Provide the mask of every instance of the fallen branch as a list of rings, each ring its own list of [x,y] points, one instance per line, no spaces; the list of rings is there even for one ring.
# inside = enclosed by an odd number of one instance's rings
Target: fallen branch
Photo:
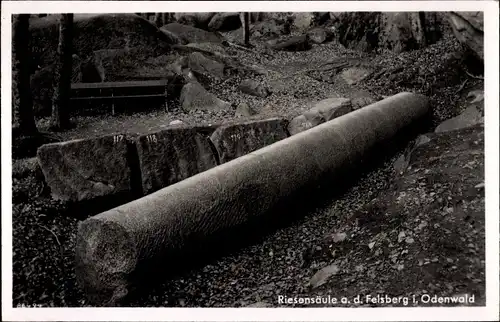
[[[475,79],[479,79],[484,80],[484,77],[480,76],[477,76],[473,75],[470,73],[465,69],[464,68],[465,73],[470,77]]]
[[[456,94],[460,93],[463,89],[468,80],[469,79],[465,79],[465,80],[458,89],[455,93]]]
[[[61,244],[57,236],[53,231],[46,227],[42,225],[38,224],[37,225],[44,229],[48,231],[55,237],[56,241],[57,242],[60,247],[61,245]]]

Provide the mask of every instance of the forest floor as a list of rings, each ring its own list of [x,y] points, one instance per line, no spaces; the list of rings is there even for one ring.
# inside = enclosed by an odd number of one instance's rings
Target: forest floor
[[[384,163],[365,174],[351,187],[341,195],[332,195],[330,201],[304,214],[301,219],[266,236],[263,240],[167,281],[154,291],[131,302],[132,306],[278,306],[277,296],[309,296],[324,295],[353,297],[362,294],[387,294],[391,296],[403,296],[475,294],[475,305],[484,305],[484,183],[483,127],[476,128],[430,137],[430,142],[415,149],[407,172],[398,175],[393,167],[394,161],[404,153],[404,149],[393,155],[388,155]],[[461,47],[454,38],[448,37],[426,48],[399,54],[388,52],[365,54],[349,50],[335,43],[317,45],[305,52],[272,52],[262,43],[256,43],[253,51],[229,49],[244,64],[257,66],[266,73],[254,78],[273,90],[267,99],[245,95],[236,90],[241,80],[237,77],[212,85],[209,91],[236,107],[241,102],[246,102],[257,110],[262,118],[268,115],[295,116],[310,108],[316,101],[330,97],[355,97],[370,95],[378,99],[404,91],[420,92],[430,97],[433,110],[433,125],[459,114],[467,104],[467,93],[474,89],[482,89],[483,81],[467,74]],[[75,282],[74,261],[75,235],[79,219],[64,214],[64,205],[52,200],[37,171],[33,171],[33,159],[14,160],[13,197],[13,305],[89,306]],[[162,129],[175,119],[192,125],[223,122],[234,118],[233,111],[216,113],[183,113],[177,103],[173,101],[168,114],[162,109],[75,117],[76,128],[59,134],[62,140],[90,137],[119,132],[140,133]],[[349,61],[349,66],[369,70],[371,76],[355,84],[348,84],[339,72],[333,73],[325,67],[334,61]],[[47,118],[38,119],[38,127],[43,130],[48,124]]]

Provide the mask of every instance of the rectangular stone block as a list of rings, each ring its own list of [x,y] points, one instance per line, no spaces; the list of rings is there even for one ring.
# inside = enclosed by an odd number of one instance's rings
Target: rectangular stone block
[[[114,195],[121,193],[129,193],[131,189],[131,173],[127,158],[127,146],[125,135],[119,134],[94,138],[68,141],[43,145],[37,150],[37,158],[46,181],[51,190],[53,198],[65,201],[78,201],[89,200],[99,197]]]
[[[216,166],[218,164],[215,152],[207,136],[202,133],[207,131],[211,132],[210,127],[176,127],[149,134],[139,136],[136,141],[139,164],[141,171],[143,193],[148,194],[204,171]]]
[[[228,124],[220,126],[211,136],[211,140],[218,152],[220,163],[224,163],[279,141],[288,137],[286,130],[286,123],[285,119],[279,118],[273,118],[264,120],[254,120],[236,124]]]

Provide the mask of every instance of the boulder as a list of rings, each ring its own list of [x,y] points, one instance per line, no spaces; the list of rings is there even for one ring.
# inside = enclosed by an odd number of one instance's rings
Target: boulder
[[[193,110],[217,111],[224,110],[231,110],[231,104],[222,100],[221,100],[214,95],[205,90],[199,83],[195,82],[190,82],[183,86],[180,97],[180,101],[182,108],[185,112],[189,112]]]
[[[216,13],[214,12],[176,12],[174,16],[175,20],[180,24],[192,26],[197,28],[206,29],[208,28],[208,25],[212,18]]]
[[[305,51],[310,49],[311,47],[308,36],[306,35],[300,35],[298,36],[293,36],[291,37],[287,40],[280,42],[272,43],[268,43],[269,46],[273,49],[279,51]]]
[[[176,37],[183,43],[189,43],[208,42],[221,43],[222,41],[220,37],[213,33],[191,26],[178,23],[170,23],[159,28],[172,34]]]
[[[284,34],[283,25],[277,25],[275,21],[273,20],[266,20],[250,26],[250,30],[252,35],[256,37],[276,37]]]
[[[242,23],[240,18],[240,14],[237,12],[234,13],[230,12],[219,12],[213,16],[208,25],[208,30],[219,31],[226,31],[235,30],[241,27]]]
[[[376,99],[370,96],[358,96],[360,97],[355,97],[351,99],[352,109],[355,110],[374,103],[377,101]]]
[[[479,11],[477,12],[453,12],[447,13],[448,19],[456,37],[459,41],[470,49],[482,60],[484,59],[484,23],[483,12]]]
[[[307,34],[311,43],[317,44],[321,44],[328,41],[333,39],[333,33],[328,29],[317,27],[319,28],[314,28],[308,31]]]
[[[325,121],[329,121],[335,118],[343,115],[348,113],[352,111],[352,103],[350,99],[344,98],[327,98],[329,99],[322,100],[316,103],[313,108],[311,108],[309,112],[316,112],[320,114],[325,120]]]
[[[314,13],[312,12],[297,12],[293,13],[293,28],[300,32],[302,32],[308,30],[313,24],[315,17]]]
[[[249,106],[247,103],[240,103],[237,107],[235,113],[235,117],[249,117],[257,114],[257,111]]]
[[[312,124],[313,127],[318,125],[324,123],[326,120],[325,116],[320,111],[311,109],[312,110],[307,111],[302,114],[307,120],[308,122]]]
[[[136,139],[136,144],[141,172],[143,194],[148,194],[211,168],[217,166],[217,161],[207,137],[199,133],[196,127],[172,127],[172,128],[157,132],[145,134],[140,136]]]
[[[436,133],[450,131],[464,128],[472,126],[480,123],[484,123],[484,117],[482,112],[475,106],[473,105],[466,108],[464,112],[457,116],[447,120],[438,125],[435,130]]]
[[[44,145],[38,149],[37,158],[46,181],[51,190],[52,195],[54,199],[65,201],[78,201],[91,200],[95,198],[132,192],[131,179],[131,172],[127,157],[128,153],[127,142],[123,134],[117,134],[102,137],[69,141]]]
[[[168,38],[170,43],[173,44],[187,44],[187,43],[186,39],[182,40],[182,39],[178,37],[178,35],[166,29],[160,29],[161,32]]]
[[[227,125],[223,125],[216,129],[210,138],[218,151],[219,159],[221,164],[232,160],[286,138],[288,136],[285,129],[285,120],[281,118],[271,118],[271,119],[251,121],[243,123]]]
[[[241,82],[239,86],[239,90],[244,93],[254,96],[265,98],[270,94],[269,90],[260,83],[254,80],[248,79],[246,79]]]
[[[314,127],[314,125],[303,115],[299,115],[291,120],[288,125],[287,129],[289,134],[292,135],[302,132]]]
[[[153,24],[133,13],[122,13],[118,14],[75,14],[73,28],[72,53],[78,55],[82,60],[86,60],[96,50],[129,48],[136,47],[150,56],[157,56],[166,52],[171,44],[169,38],[162,33]],[[50,15],[46,17],[30,21],[31,43],[33,51],[32,57],[42,68],[52,64],[56,61],[59,36],[59,15]]]
[[[208,75],[217,79],[221,79],[224,78],[224,64],[221,63],[208,58],[199,52],[194,52],[189,55],[187,63],[188,67],[196,74]]]
[[[341,72],[341,76],[344,81],[349,85],[354,85],[362,81],[369,76],[372,72],[370,69],[362,67],[352,67],[345,69]]]
[[[421,48],[433,43],[437,41],[440,37],[439,26],[441,22],[437,17],[436,13],[432,12],[342,12],[331,15],[333,26],[339,42],[348,48],[368,52],[378,48],[385,48],[395,52],[399,52]]]

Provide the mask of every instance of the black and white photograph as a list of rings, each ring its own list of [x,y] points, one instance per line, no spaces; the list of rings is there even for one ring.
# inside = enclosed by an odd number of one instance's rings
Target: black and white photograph
[[[486,105],[487,88],[498,88],[498,82],[485,88],[490,61],[498,61],[498,34],[486,41],[486,4],[478,4],[476,10],[445,10],[370,10],[334,10],[342,5],[324,5],[325,10],[294,8],[293,2],[276,1],[278,10],[259,10],[255,3],[246,10],[205,10],[183,1],[184,11],[172,10],[163,1],[127,10],[104,2],[82,2],[74,12],[40,6],[30,12],[2,8],[2,235],[11,233],[11,286],[12,308],[288,308],[478,308],[493,305],[498,316],[498,92],[493,106]],[[496,253],[487,258],[487,234],[496,234]],[[485,276],[494,279],[497,294],[492,304]],[[496,207],[486,206],[489,192],[496,198]],[[496,277],[486,273],[487,264],[496,265]],[[8,227],[4,226],[5,209],[12,211]],[[486,131],[493,131],[491,142],[485,143]],[[487,172],[486,163],[496,168]],[[486,154],[496,154],[489,162]],[[496,27],[499,15],[496,1]]]

